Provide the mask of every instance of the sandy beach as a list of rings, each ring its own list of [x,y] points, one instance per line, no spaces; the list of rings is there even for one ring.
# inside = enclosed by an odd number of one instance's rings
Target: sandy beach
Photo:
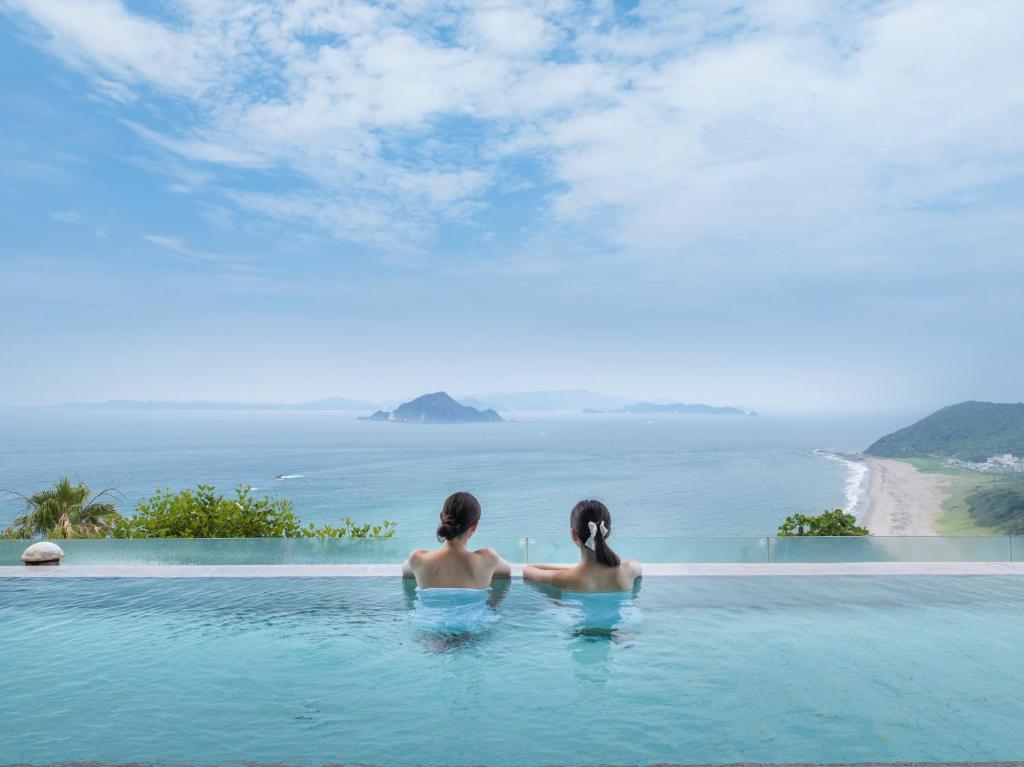
[[[922,473],[911,464],[896,460],[875,458],[863,456],[870,471],[867,492],[867,511],[861,521],[874,535],[936,535],[935,521],[942,512],[942,503],[947,497],[953,478],[946,475]]]

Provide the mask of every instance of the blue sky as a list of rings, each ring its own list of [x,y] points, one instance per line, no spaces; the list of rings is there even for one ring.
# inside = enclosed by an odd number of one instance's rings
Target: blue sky
[[[1023,4],[1015,0],[864,2],[775,0],[753,3],[484,2],[468,3],[185,0],[0,0],[0,152],[1,402],[20,405],[109,398],[303,400],[334,394],[392,399],[422,392],[582,388],[647,398],[748,405],[766,411],[920,410],[962,399],[1024,400],[1024,157]]]

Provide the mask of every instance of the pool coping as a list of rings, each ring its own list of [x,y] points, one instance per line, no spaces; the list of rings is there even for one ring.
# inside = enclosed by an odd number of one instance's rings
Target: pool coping
[[[934,575],[993,576],[1024,575],[1024,562],[863,562],[855,563],[656,563],[644,565],[644,576],[651,577],[749,577],[793,576],[812,577],[835,576],[885,576]],[[282,565],[67,565],[54,567],[0,566],[0,578],[263,578],[397,577],[401,575],[401,564],[286,564]],[[524,565],[512,564],[513,577],[521,577]]]

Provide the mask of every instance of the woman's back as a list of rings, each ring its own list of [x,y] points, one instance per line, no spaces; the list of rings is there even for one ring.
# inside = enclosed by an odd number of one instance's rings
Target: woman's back
[[[411,553],[403,566],[403,576],[416,579],[417,586],[422,589],[446,588],[484,589],[488,587],[494,577],[511,577],[511,568],[496,552],[488,548],[471,551],[467,549],[467,543],[476,531],[481,513],[480,503],[468,492],[456,492],[446,499],[440,515],[440,524],[437,530],[437,538],[445,543],[439,550],[416,549]]]
[[[632,589],[636,580],[641,574],[641,568],[638,562],[630,560],[613,567],[584,563],[580,563],[570,568],[549,571],[546,578],[535,578],[535,580],[543,580],[554,587],[570,591],[595,593],[604,592],[622,592]]]
[[[510,574],[506,572],[497,573],[503,561],[492,549],[486,548],[475,551],[446,546],[439,550],[433,551],[422,549],[413,550],[407,562],[408,571],[416,580],[417,586],[423,589],[436,588],[462,588],[483,589],[489,586],[493,577]]]
[[[611,533],[611,515],[606,506],[598,500],[585,500],[577,503],[570,514],[570,532],[573,542],[580,548],[580,563],[570,567],[548,564],[527,565],[524,569],[524,579],[548,584],[553,587],[569,591],[592,593],[628,591],[633,588],[635,581],[641,574],[641,565],[633,560],[622,562],[618,556],[608,545],[607,540]]]

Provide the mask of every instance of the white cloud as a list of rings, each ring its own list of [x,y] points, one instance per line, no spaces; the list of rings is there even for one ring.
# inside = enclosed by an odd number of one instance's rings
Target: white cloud
[[[724,10],[718,2],[644,2],[624,15],[609,4],[586,6],[558,1],[387,5],[319,0],[180,2],[173,23],[130,12],[117,0],[7,0],[6,6],[42,33],[46,47],[92,77],[98,93],[118,101],[158,94],[181,102],[179,119],[154,127],[131,122],[133,130],[201,178],[196,184],[174,171],[171,189],[185,193],[200,183],[240,208],[383,250],[417,248],[445,219],[472,216],[490,190],[519,187],[525,179],[504,169],[509,158],[527,156],[557,189],[538,225],[589,227],[626,255],[696,253],[745,248],[749,259],[801,251],[841,227],[889,234],[901,216],[943,203],[985,205],[987,190],[1024,173],[1024,134],[1016,128],[1024,111],[1024,50],[1015,40],[1024,23],[1024,5],[1016,0],[914,0],[860,5],[811,0],[767,0]],[[240,181],[208,178],[217,167],[289,174],[288,191],[253,191]]]
[[[482,7],[470,12],[464,25],[466,32],[466,43],[483,50],[496,51],[514,56],[537,54],[550,48],[556,41],[557,37],[544,19],[529,8],[513,5],[502,5],[495,7]]]
[[[248,259],[241,256],[216,253],[194,248],[179,238],[174,236],[149,234],[143,236],[143,240],[159,247],[170,251],[191,260],[210,262],[238,270],[243,270],[247,268]]]
[[[167,249],[182,255],[193,255],[194,251],[186,246],[184,242],[177,237],[158,235],[144,235],[143,239],[151,243]]]
[[[228,144],[222,144],[206,140],[172,138],[133,122],[125,120],[124,124],[157,146],[167,150],[185,159],[208,163],[249,167],[265,167],[269,162],[253,153],[238,149]]]
[[[66,224],[75,224],[82,223],[85,219],[83,215],[74,211],[58,211],[50,213],[50,218],[58,222]]]
[[[204,70],[201,60],[201,40],[194,34],[176,32],[161,23],[143,18],[126,10],[119,0],[4,0],[7,7],[30,18],[46,34],[45,45],[74,65],[93,70],[98,75],[97,86],[108,92],[116,92],[121,98],[126,95],[125,85],[134,83],[153,84],[178,92],[195,95],[201,92],[214,72]]]

